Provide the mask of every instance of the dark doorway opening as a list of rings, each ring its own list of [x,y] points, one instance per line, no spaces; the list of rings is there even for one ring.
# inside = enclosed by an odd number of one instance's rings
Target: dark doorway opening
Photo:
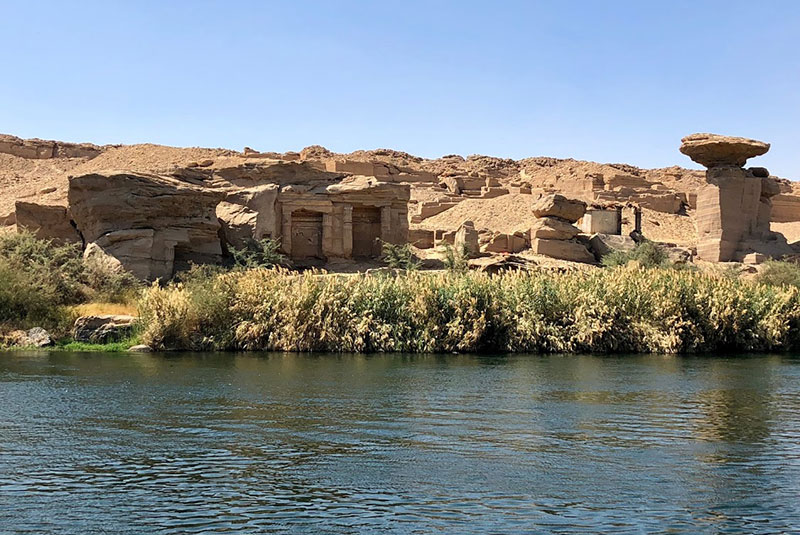
[[[353,257],[359,259],[376,258],[380,256],[381,252],[381,212],[379,208],[363,206],[354,206],[352,213],[353,247]]]

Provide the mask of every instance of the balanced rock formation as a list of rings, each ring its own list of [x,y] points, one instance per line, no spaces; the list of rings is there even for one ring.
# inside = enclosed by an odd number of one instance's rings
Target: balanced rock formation
[[[771,148],[768,143],[746,138],[704,133],[697,133],[684,137],[681,141],[680,152],[688,156],[694,161],[708,168],[727,166],[743,167],[748,159],[765,154]]]
[[[110,256],[138,278],[149,280],[172,277],[176,264],[220,262],[222,251],[218,234],[220,227],[215,210],[217,205],[225,196],[225,192],[193,185],[174,178],[140,173],[110,171],[79,176],[70,179],[68,196],[72,218],[87,244],[85,256],[102,255]]]
[[[530,244],[532,252],[554,258],[576,262],[593,263],[596,259],[583,244],[574,239],[581,231],[573,224],[583,217],[586,210],[586,202],[574,199],[569,199],[559,194],[551,194],[543,197],[534,204],[533,211],[538,219],[530,229]]]
[[[770,231],[771,207],[771,198],[781,192],[779,186],[764,168],[743,169],[747,159],[766,153],[770,144],[755,140],[710,134],[694,134],[683,138],[680,151],[699,163],[707,167],[706,184],[699,189],[697,199],[697,229],[698,233],[697,256],[702,259],[715,262],[740,260],[749,253],[757,252],[777,257],[793,252],[782,235]]]

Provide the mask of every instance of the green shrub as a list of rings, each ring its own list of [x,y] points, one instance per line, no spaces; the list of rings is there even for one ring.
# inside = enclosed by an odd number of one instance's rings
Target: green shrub
[[[265,239],[257,240],[251,239],[246,241],[244,247],[231,249],[231,253],[235,267],[244,269],[267,268],[275,266],[283,266],[287,265],[288,260],[284,255],[280,253],[280,242],[272,239]]]
[[[461,244],[460,246],[456,246],[448,244],[444,244],[441,249],[443,254],[443,261],[446,269],[451,272],[466,272],[469,268],[468,264],[469,256],[469,252],[466,244]]]
[[[604,266],[613,267],[627,264],[632,261],[638,262],[644,268],[665,267],[672,265],[667,254],[662,248],[650,241],[645,241],[638,244],[631,251],[614,251],[604,256],[601,261]]]
[[[117,302],[134,299],[140,285],[131,275],[94,262],[84,263],[79,245],[61,245],[49,240],[39,239],[28,232],[0,234],[0,323],[18,327],[23,327],[35,324],[62,331],[71,320],[70,314],[65,307],[86,302],[93,299]]]
[[[756,280],[760,283],[777,286],[791,286],[800,287],[800,265],[790,262],[769,260],[771,261],[766,262],[762,271],[756,276]]]
[[[402,244],[394,244],[387,242],[382,242],[382,260],[391,268],[409,270],[416,270],[420,268],[421,262],[412,251],[410,244],[406,243]]]
[[[0,236],[0,322],[20,327],[40,324],[49,328],[60,325],[66,320],[64,306],[81,302],[86,298],[87,289],[83,281],[83,265],[79,248],[72,245],[57,245],[50,241],[37,239],[30,233],[8,233]]]
[[[98,259],[91,259],[84,262],[82,278],[89,290],[87,296],[89,300],[111,303],[129,303],[135,301],[137,294],[144,286],[142,282],[137,279],[131,274],[120,267]]]

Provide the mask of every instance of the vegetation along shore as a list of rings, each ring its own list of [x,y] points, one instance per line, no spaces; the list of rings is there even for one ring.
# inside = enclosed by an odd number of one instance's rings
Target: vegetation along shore
[[[95,348],[124,350],[140,343],[154,350],[209,350],[379,352],[643,352],[666,353],[730,351],[784,351],[800,346],[800,267],[776,261],[754,277],[745,279],[731,269],[701,270],[671,264],[654,246],[641,246],[632,253],[616,253],[605,259],[606,267],[571,271],[513,271],[491,274],[469,271],[455,258],[443,271],[417,271],[413,263],[394,250],[391,262],[409,267],[370,274],[330,274],[315,270],[296,272],[278,266],[258,267],[275,263],[273,258],[239,255],[239,263],[226,269],[196,266],[169,281],[143,285],[128,275],[82,261],[78,249],[20,233],[0,236],[0,332],[5,347],[19,347],[18,333],[38,326],[52,334],[53,349],[85,350]],[[121,336],[95,345],[72,341],[76,318],[86,313],[126,312],[138,319]]]

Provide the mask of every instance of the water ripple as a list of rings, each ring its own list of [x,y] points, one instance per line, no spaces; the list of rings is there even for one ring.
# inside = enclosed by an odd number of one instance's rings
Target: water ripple
[[[22,533],[707,533],[788,533],[800,527],[800,361],[774,357],[691,359],[514,356],[508,358],[361,356],[164,356],[42,355],[19,353],[0,358],[0,532]]]

